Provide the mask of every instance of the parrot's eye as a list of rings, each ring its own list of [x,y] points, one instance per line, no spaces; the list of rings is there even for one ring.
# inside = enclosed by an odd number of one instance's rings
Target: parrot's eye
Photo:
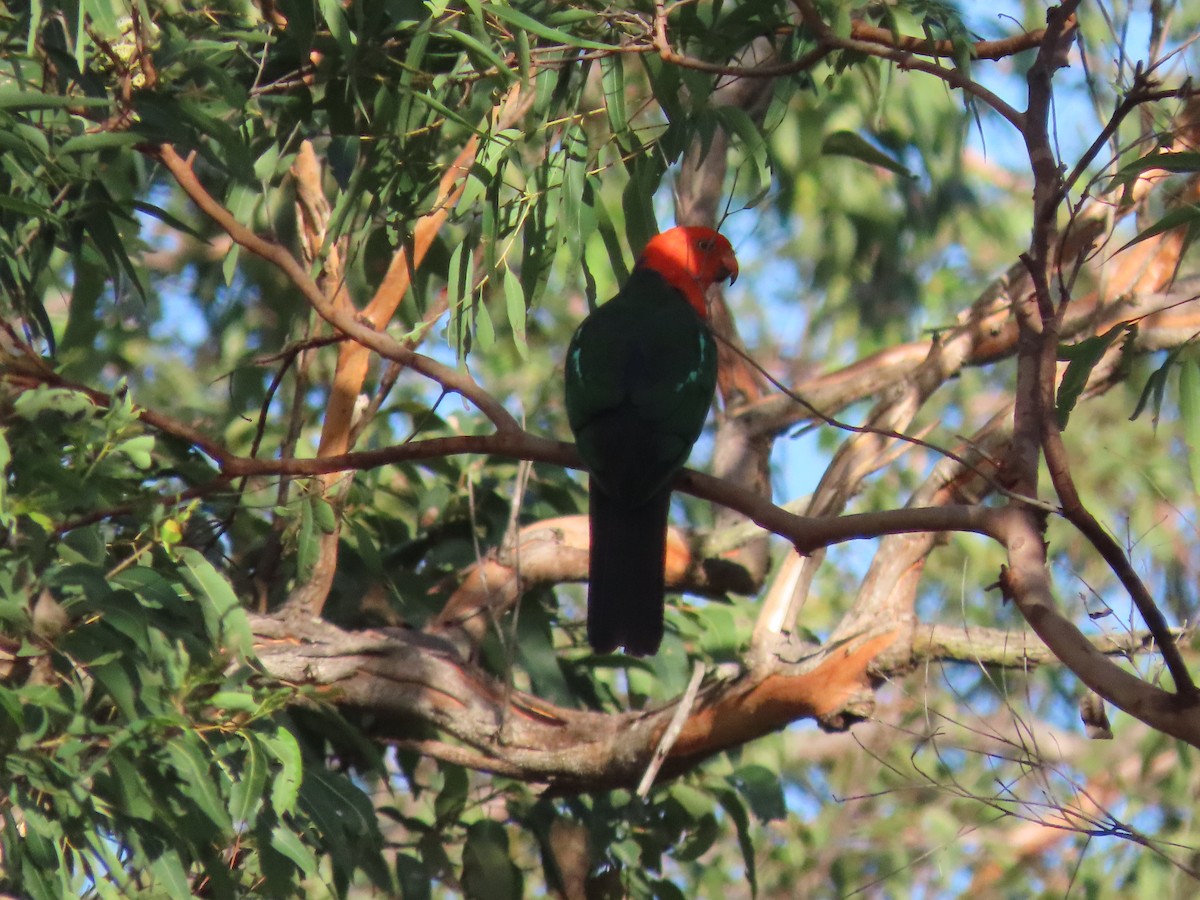
[[[697,241],[696,246],[699,250],[706,253],[712,250],[714,246],[713,240],[709,238],[704,238]]]

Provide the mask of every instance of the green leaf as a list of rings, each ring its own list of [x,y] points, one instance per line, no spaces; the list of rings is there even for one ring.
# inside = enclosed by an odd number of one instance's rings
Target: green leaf
[[[282,816],[294,811],[303,777],[303,761],[300,746],[291,732],[281,725],[273,734],[263,738],[263,748],[274,757],[274,761],[280,765],[280,769],[273,777],[270,790],[271,805],[277,815]]]
[[[751,167],[752,180],[748,183],[745,178],[739,178],[738,186],[739,190],[748,193],[765,190],[772,184],[772,170],[769,146],[761,130],[744,110],[735,106],[722,106],[715,109],[717,119],[725,132],[735,138],[734,144],[743,156],[742,166],[739,167],[739,176],[746,164]]]
[[[406,900],[430,900],[432,895],[431,888],[431,873],[422,860],[416,856],[404,853],[397,853],[395,861],[396,878],[400,891],[400,896]]]
[[[1119,323],[1101,335],[1090,337],[1075,344],[1059,346],[1058,357],[1069,361],[1059,386],[1056,401],[1056,413],[1060,429],[1065,429],[1070,415],[1092,372],[1112,344],[1132,327],[1129,323]]]
[[[138,718],[138,707],[137,702],[139,691],[125,666],[119,658],[111,658],[104,661],[93,661],[90,666],[92,673],[124,715],[131,719]]]
[[[353,53],[356,37],[349,24],[345,10],[339,0],[318,0],[322,16],[325,20],[343,55],[350,57]]]
[[[877,148],[858,133],[841,129],[828,135],[822,141],[822,154],[850,157],[872,165],[880,167],[909,179],[915,179],[915,175],[901,163]]]
[[[521,872],[510,857],[508,837],[500,823],[485,819],[470,825],[463,851],[463,871],[462,884],[465,897],[474,900],[518,900],[523,896]]]
[[[1165,393],[1167,376],[1183,348],[1178,346],[1168,354],[1161,366],[1150,375],[1140,395],[1133,412],[1130,416],[1130,421],[1136,420],[1141,414],[1149,403],[1153,403],[1153,421],[1156,428],[1158,422]]]
[[[477,72],[489,67],[494,68],[507,82],[515,81],[516,76],[508,67],[505,61],[495,50],[481,42],[471,35],[459,30],[450,30],[448,36],[462,44],[467,50],[469,54],[479,57],[486,66],[480,67],[476,61]]]
[[[234,823],[239,826],[244,824],[251,829],[255,826],[264,798],[264,792],[270,768],[268,756],[258,736],[250,732],[243,732],[242,736],[246,743],[245,760],[240,773],[231,786],[229,812]]]
[[[301,499],[300,506],[300,525],[297,535],[297,576],[302,582],[310,579],[320,554],[320,541],[315,534],[315,527],[312,507],[311,496],[306,496]]]
[[[733,821],[746,870],[746,878],[751,890],[752,897],[757,895],[757,881],[754,844],[750,829],[750,821],[742,801],[734,791],[718,789],[714,791],[722,807]]]
[[[152,216],[175,230],[182,232],[200,241],[206,240],[202,233],[192,226],[155,204],[140,200],[133,200],[132,207],[137,211]]]
[[[253,648],[253,634],[246,616],[230,584],[199,551],[189,547],[178,547],[176,552],[185,569],[185,577],[191,589],[191,594],[200,604],[209,637],[220,647],[240,658],[250,655]]]
[[[472,255],[468,249],[467,242],[463,241],[455,246],[451,254],[448,268],[447,299],[450,322],[448,330],[451,344],[457,351],[458,359],[462,358],[464,351],[464,308],[470,289]]]
[[[127,457],[134,466],[140,469],[149,469],[153,463],[152,453],[155,445],[155,436],[146,434],[134,437],[122,442],[114,447],[113,452]]]
[[[1155,223],[1149,226],[1115,252],[1114,255],[1118,254],[1132,246],[1150,238],[1183,226],[1188,226],[1200,221],[1200,205],[1191,204],[1171,210]]]
[[[78,135],[67,140],[59,148],[59,152],[65,154],[79,154],[100,152],[104,150],[129,148],[145,141],[145,137],[134,132],[115,132],[103,131]]]
[[[0,110],[15,111],[26,111],[40,109],[95,108],[107,107],[111,104],[107,99],[101,98],[70,97],[23,90],[16,88],[0,88]]]
[[[6,436],[6,429],[0,426],[0,526],[10,529],[17,519],[8,504],[8,469],[12,461],[11,449]]]
[[[669,796],[682,807],[689,817],[697,820],[712,811],[715,805],[715,800],[711,795],[697,788],[683,782],[675,782],[669,788]]]
[[[333,534],[337,529],[336,515],[333,507],[329,502],[318,496],[313,495],[311,499],[312,510],[314,523],[324,534]]]
[[[178,790],[192,802],[221,833],[231,830],[232,823],[211,773],[209,764],[201,748],[201,741],[191,733],[185,733],[166,743],[165,751],[179,777]]]
[[[631,247],[641,248],[660,231],[654,207],[654,199],[661,180],[663,170],[656,160],[643,158],[635,159],[629,166],[630,177],[622,193],[622,206],[625,218],[626,233]]]
[[[271,831],[270,846],[297,866],[305,877],[310,877],[315,873],[317,866],[317,859],[310,849],[294,832],[282,825],[278,825]]]
[[[514,345],[523,359],[528,359],[529,355],[526,334],[526,299],[521,283],[511,268],[506,266],[504,270],[503,281],[507,317],[513,333]]]
[[[465,128],[482,137],[486,137],[485,133],[477,126],[466,119],[461,114],[433,96],[421,91],[416,91],[409,95],[413,99],[424,104],[438,114],[446,117],[453,122]]]
[[[260,711],[259,701],[250,692],[228,690],[230,691],[219,691],[212,695],[207,701],[212,707],[226,711],[256,713]]]
[[[440,822],[452,822],[458,819],[465,807],[469,785],[469,779],[465,769],[451,764],[444,764],[441,768],[443,779],[443,785],[437,796],[434,807],[436,819]]]
[[[488,5],[488,12],[513,26],[543,38],[555,44],[564,44],[575,47],[594,50],[613,50],[614,46],[579,37],[547,23],[534,18],[504,3],[496,3]],[[594,21],[596,17],[594,12],[587,10],[581,10],[582,15],[575,15],[568,18],[559,17],[556,21],[564,23],[571,21]]]
[[[108,210],[118,208],[107,196],[103,201],[107,207],[103,209],[94,209],[84,222],[84,228],[95,246],[109,266],[111,276],[122,272],[142,299],[146,300],[147,294],[142,271],[135,267],[127,251],[125,242]]]
[[[1200,495],[1200,361],[1193,359],[1186,359],[1178,366],[1180,416],[1184,434],[1189,468],[1193,489]]]
[[[481,296],[478,296],[473,306],[475,316],[474,333],[480,350],[487,351],[495,344],[495,329],[486,305]]]
[[[0,195],[0,209],[4,209],[29,218],[53,222],[57,222],[58,218],[52,214],[50,210],[43,206],[9,195]]]
[[[619,54],[601,59],[602,82],[610,128],[614,135],[621,136],[628,130],[629,122],[625,96],[626,90],[622,58]]]
[[[158,572],[146,566],[135,566],[117,573],[111,580],[113,585],[130,591],[137,595],[142,605],[155,610],[175,607],[178,603],[178,597],[171,583]]]
[[[727,779],[747,801],[751,809],[760,820],[765,821],[779,820],[786,817],[786,809],[781,785],[778,776],[762,765],[747,765],[738,769]]]
[[[176,897],[186,897],[192,895],[190,880],[179,853],[174,849],[167,849],[151,861],[149,869],[157,880],[165,896]]]
[[[64,388],[53,388],[40,385],[32,390],[22,392],[13,402],[14,412],[23,419],[34,421],[42,412],[55,412],[71,418],[95,412],[97,408],[94,402],[84,394]]]
[[[706,814],[693,821],[683,841],[678,844],[672,854],[675,859],[686,862],[696,860],[711,849],[720,836],[721,828],[716,816],[711,814]]]
[[[145,779],[145,774],[134,760],[130,759],[123,749],[111,753],[106,760],[109,771],[117,787],[121,808],[125,813],[152,822],[155,812],[155,804],[153,794]]]
[[[1108,193],[1118,187],[1128,185],[1145,172],[1153,170],[1160,170],[1168,172],[1188,174],[1200,171],[1200,153],[1193,151],[1152,153],[1122,167],[1109,183],[1103,192]]]

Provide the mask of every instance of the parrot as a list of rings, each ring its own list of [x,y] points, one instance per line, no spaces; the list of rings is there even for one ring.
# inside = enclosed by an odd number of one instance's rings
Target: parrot
[[[677,226],[656,235],[647,243],[624,287],[580,323],[569,345],[565,362],[565,406],[578,451],[589,471],[589,524],[590,538],[587,636],[594,653],[610,653],[621,647],[635,657],[657,653],[664,633],[664,574],[667,526],[672,484],[701,433],[713,399],[718,369],[716,343],[707,321],[706,291],[715,283],[737,280],[738,264],[729,240],[709,227]]]

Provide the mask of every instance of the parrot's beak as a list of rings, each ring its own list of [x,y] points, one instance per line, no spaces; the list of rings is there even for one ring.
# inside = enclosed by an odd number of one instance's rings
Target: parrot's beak
[[[720,261],[720,266],[717,271],[715,281],[720,282],[728,279],[731,284],[735,283],[739,273],[739,269],[737,261],[732,252],[725,253]]]

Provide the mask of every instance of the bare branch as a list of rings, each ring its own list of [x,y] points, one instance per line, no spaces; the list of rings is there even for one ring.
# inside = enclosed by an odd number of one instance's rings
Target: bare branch
[[[936,661],[943,662],[959,662],[1024,670],[1034,666],[1059,664],[1057,657],[1034,632],[921,623],[914,630],[912,649],[914,662]],[[1104,634],[1087,638],[1097,651],[1107,656],[1130,658],[1139,654],[1157,652],[1157,642],[1149,630],[1123,634]],[[1187,638],[1194,632],[1190,629],[1171,629],[1174,638]]]

